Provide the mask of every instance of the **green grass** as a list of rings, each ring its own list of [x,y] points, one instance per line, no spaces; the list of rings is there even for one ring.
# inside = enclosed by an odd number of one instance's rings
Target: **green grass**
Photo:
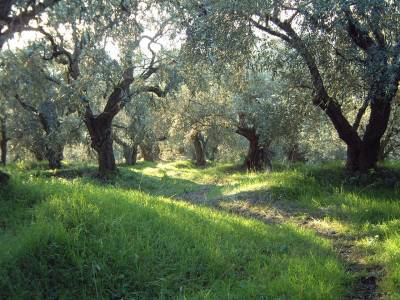
[[[290,168],[279,167],[275,172],[263,174],[243,173],[230,164],[211,164],[207,169],[197,169],[189,162],[141,163],[134,167],[120,167],[119,175],[108,183],[93,178],[94,166],[70,166],[55,172],[46,170],[40,165],[22,164],[8,169],[13,176],[9,185],[0,189],[0,299],[260,299],[340,299],[347,293],[353,278],[345,269],[330,241],[317,236],[312,230],[303,229],[295,224],[265,224],[257,220],[208,207],[217,201],[224,207],[237,202],[248,202],[258,210],[287,209],[301,216],[308,215],[321,218],[331,227],[342,234],[354,237],[358,246],[364,251],[367,263],[384,265],[385,275],[378,287],[392,299],[400,298],[400,220],[399,186],[352,186],[345,183],[340,166],[313,167],[297,166]],[[253,192],[257,192],[258,201],[252,202]],[[194,204],[176,200],[181,198],[192,201]]]

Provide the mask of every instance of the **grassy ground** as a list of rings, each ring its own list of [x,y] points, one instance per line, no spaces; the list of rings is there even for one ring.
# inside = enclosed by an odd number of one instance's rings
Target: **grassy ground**
[[[121,167],[119,175],[106,184],[92,177],[96,170],[90,166],[69,166],[57,172],[47,171],[40,165],[19,165],[8,170],[13,176],[10,184],[0,189],[0,299],[265,299],[339,299],[348,297],[385,296],[391,299],[400,299],[400,208],[399,185],[388,177],[372,184],[366,179],[344,177],[338,164],[321,167],[296,166],[289,168],[277,167],[275,172],[264,174],[242,173],[232,165],[216,164],[204,169],[196,169],[188,162],[159,163],[140,163],[134,167]]]

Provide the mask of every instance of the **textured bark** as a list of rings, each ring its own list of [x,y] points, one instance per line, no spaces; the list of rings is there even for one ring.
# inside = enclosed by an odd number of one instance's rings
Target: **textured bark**
[[[46,134],[47,142],[45,146],[46,150],[45,156],[49,163],[49,169],[58,169],[62,167],[61,161],[63,160],[63,154],[65,142],[60,138],[61,124],[58,117],[57,110],[53,102],[47,101],[40,106],[39,111],[39,119],[42,126]]]
[[[101,176],[105,176],[111,173],[115,173],[117,170],[113,150],[112,127],[112,118],[108,117],[104,114],[100,114],[99,116],[86,118],[85,122],[91,138],[91,146],[96,152],[98,156],[98,160],[99,172]]]
[[[371,104],[371,109],[370,118],[363,137],[361,141],[348,144],[347,158],[346,167],[351,171],[356,171],[365,172],[374,167],[375,169],[381,153],[381,140],[388,126],[391,108],[390,99],[379,99],[379,96],[374,98]]]
[[[112,124],[114,117],[120,112],[124,105],[122,102],[129,93],[129,88],[134,80],[132,67],[125,69],[122,81],[116,86],[115,86],[113,91],[108,98],[105,106],[103,112],[96,116],[93,113],[88,103],[87,102],[84,118],[85,123],[91,138],[91,146],[97,153],[98,157],[99,175],[102,177],[106,177],[110,174],[111,175],[117,171],[113,149]]]
[[[268,170],[272,168],[272,164],[269,157],[269,153],[268,148],[261,144],[259,136],[254,128],[238,128],[237,133],[241,135],[247,139],[249,143],[249,147],[247,155],[245,159],[245,165],[248,171],[261,171]]]
[[[211,161],[215,161],[215,158],[218,151],[218,145],[210,139],[210,137],[204,138],[204,135],[201,134],[200,136],[200,140],[205,153],[205,158]]]
[[[205,151],[204,147],[204,143],[202,143],[203,138],[201,133],[199,132],[192,132],[190,137],[193,145],[194,151],[194,156],[196,164],[199,167],[204,167],[206,164]]]

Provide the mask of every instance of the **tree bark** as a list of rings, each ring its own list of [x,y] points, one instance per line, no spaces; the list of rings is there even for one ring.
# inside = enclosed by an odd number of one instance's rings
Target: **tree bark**
[[[202,136],[200,132],[193,132],[190,137],[194,148],[194,153],[196,165],[199,167],[203,167],[206,166],[205,150],[202,141]]]
[[[61,125],[58,114],[57,109],[54,103],[50,101],[44,101],[39,107],[37,111],[39,120],[42,127],[46,134],[45,153],[46,158],[48,161],[50,169],[58,169],[62,167],[61,160],[62,162],[65,142],[60,137]]]
[[[91,138],[91,147],[97,152],[98,158],[99,174],[103,177],[116,172],[117,170],[113,150],[112,127],[112,118],[108,117],[103,114],[101,114],[96,117],[86,117],[85,122]]]
[[[245,167],[250,171],[261,171],[268,170],[272,168],[272,164],[269,157],[269,152],[266,146],[260,143],[260,138],[255,129],[256,128],[238,128],[237,133],[241,135],[247,139],[249,143],[249,147],[247,155],[245,159]]]
[[[138,146],[136,145],[130,147],[129,145],[125,145],[127,146],[123,146],[123,152],[126,165],[135,165],[137,162]]]
[[[113,91],[108,98],[107,102],[103,110],[103,112],[98,115],[94,115],[88,102],[87,101],[84,117],[84,121],[88,130],[91,140],[91,147],[97,152],[98,156],[99,175],[102,177],[106,177],[117,172],[117,171],[113,149],[112,126],[112,122],[114,118],[124,106],[122,102],[129,93],[129,88],[134,79],[133,74],[133,68],[129,66],[124,72],[122,81],[116,86],[115,86]]]
[[[7,127],[6,120],[7,119],[3,118],[0,120],[1,124],[0,128],[1,134],[0,138],[1,138],[0,142],[1,158],[1,164],[5,166],[7,162],[7,145],[9,138],[8,140],[7,131]]]
[[[374,141],[370,141],[367,143],[363,142],[359,144],[347,145],[347,153],[346,168],[350,171],[355,172],[359,171],[364,173],[371,169],[377,168],[377,163],[380,157],[380,140],[376,140]]]
[[[384,135],[388,125],[391,109],[391,99],[383,99],[379,97],[374,97],[371,106],[370,118],[363,137],[361,141],[357,143],[352,143],[348,144],[347,158],[346,167],[351,171],[356,171],[365,172],[376,167],[381,153],[381,140]]]

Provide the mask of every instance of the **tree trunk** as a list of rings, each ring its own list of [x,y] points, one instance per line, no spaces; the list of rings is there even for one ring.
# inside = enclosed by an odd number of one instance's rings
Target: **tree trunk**
[[[112,119],[101,113],[98,117],[86,117],[85,122],[91,138],[91,147],[97,152],[98,158],[99,172],[100,176],[104,177],[117,171],[113,150],[112,127]]]
[[[247,156],[245,161],[247,169],[250,171],[261,171],[266,170],[271,168],[271,163],[268,157],[268,154],[266,150],[263,146],[259,145],[258,137],[256,137],[249,140],[249,148]]]
[[[245,161],[245,165],[248,171],[261,171],[268,170],[272,168],[272,164],[269,158],[269,153],[268,148],[261,144],[259,136],[254,128],[238,128],[237,133],[245,137],[249,142],[249,147],[247,155]]]
[[[303,153],[300,151],[299,146],[296,142],[295,144],[291,145],[287,151],[286,155],[289,162],[305,162],[306,160],[306,159]]]
[[[10,177],[9,175],[1,171],[0,172],[0,185],[7,183]]]
[[[1,146],[0,144],[1,150],[1,164],[5,166],[7,162],[7,141],[6,139],[2,139],[1,142]]]
[[[205,154],[205,150],[201,141],[202,139],[201,133],[199,132],[193,132],[190,137],[192,141],[194,149],[194,153],[196,164],[199,167],[204,167],[206,164]]]
[[[1,164],[5,166],[7,161],[7,146],[8,140],[7,131],[6,120],[7,119],[3,118],[1,120],[1,134],[0,138],[1,138],[0,142],[1,158]]]
[[[123,146],[123,151],[125,162],[128,165],[135,165],[137,161],[138,147],[137,145],[131,146],[131,147],[127,145]]]
[[[382,163],[386,161],[384,160],[386,160],[388,155],[387,154],[384,148],[382,147],[381,146],[378,156],[378,162]]]
[[[375,144],[369,143],[368,144],[364,143],[353,145],[348,145],[347,150],[347,154],[346,167],[349,171],[356,172],[367,172],[368,170],[376,168],[379,157],[379,141],[376,141]]]
[[[348,144],[347,159],[346,167],[351,171],[355,171],[366,172],[370,169],[376,168],[381,150],[381,140],[386,130],[389,120],[391,108],[390,101],[383,99],[376,98],[371,103],[371,112],[368,124],[362,140],[357,143]]]
[[[218,153],[218,146],[213,146],[215,147],[209,147],[208,151],[206,151],[207,156],[210,161],[215,161],[216,154]]]
[[[7,155],[7,145],[8,139],[7,134],[6,121],[7,120],[3,119],[1,121],[1,146],[0,144],[1,152],[1,163],[2,165],[6,165]],[[10,178],[8,174],[5,173],[0,171],[0,185],[7,183],[9,179]]]
[[[296,32],[289,22],[283,22],[278,18],[272,18],[272,22],[286,33],[278,35],[298,52],[303,59],[310,73],[315,95],[313,101],[314,105],[319,106],[327,115],[336,129],[340,137],[348,147],[347,168],[352,171],[366,172],[370,169],[375,168],[377,163],[381,139],[384,134],[388,124],[391,108],[391,103],[397,92],[400,79],[400,70],[397,65],[397,57],[400,53],[397,48],[394,52],[385,47],[385,41],[374,41],[353,16],[350,11],[346,11],[347,32],[354,46],[363,51],[366,55],[367,68],[376,71],[368,74],[364,79],[369,82],[368,93],[365,103],[356,118],[356,122],[351,126],[342,111],[339,103],[329,96],[314,55],[307,45]],[[358,127],[368,105],[371,110],[369,121],[362,139],[358,133]]]
[[[52,148],[46,150],[46,157],[49,163],[49,168],[52,169],[58,169],[62,167],[61,161],[63,160],[63,156],[64,146],[62,145],[52,145]]]

